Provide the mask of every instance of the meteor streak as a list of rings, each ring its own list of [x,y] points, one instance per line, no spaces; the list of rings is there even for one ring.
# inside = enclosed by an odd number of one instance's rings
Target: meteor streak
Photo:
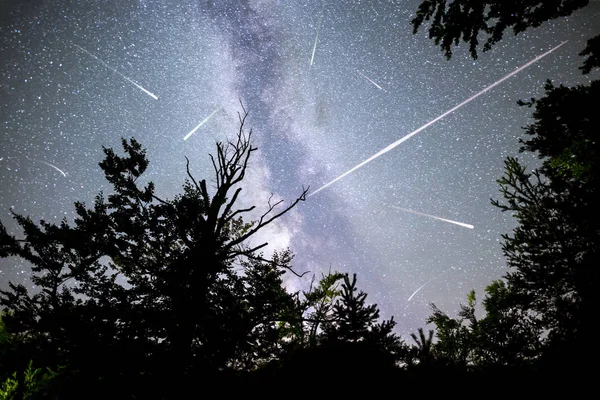
[[[40,160],[36,160],[38,161],[52,168],[53,168],[59,172],[65,177],[66,177],[66,173],[62,171],[62,170],[55,166],[47,162]]]
[[[323,8],[321,11],[321,15],[319,19],[319,24],[318,24],[316,36],[312,52],[310,63],[311,67],[313,65],[314,61],[315,54],[318,40],[320,32],[323,15]]]
[[[158,101],[158,96],[157,96],[146,89],[132,80],[121,73],[112,67],[92,53],[77,44],[73,44],[79,49],[95,59],[103,65],[126,80],[132,84],[136,87],[144,92],[154,99]]]
[[[470,229],[474,229],[474,226],[472,225],[443,218],[411,210],[392,205],[391,207],[397,209],[404,211],[427,217],[454,224]]]
[[[408,299],[407,302],[408,302],[421,290],[438,276],[435,276],[429,280],[424,284],[418,288],[418,289],[414,291]]]
[[[496,86],[530,66],[556,50],[567,42],[565,41],[557,46],[528,62],[495,82],[442,114],[419,128],[386,147],[349,170],[308,195],[309,197],[324,189],[353,172],[377,158],[393,149],[402,143],[441,119],[467,104]]]
[[[222,107],[220,106],[215,110],[207,117],[203,120],[191,131],[182,139],[185,140],[186,140],[194,133],[204,124]]]
[[[358,71],[360,75],[361,75],[371,83],[377,87],[378,89],[383,90],[383,88],[375,82],[365,75],[362,72]]]

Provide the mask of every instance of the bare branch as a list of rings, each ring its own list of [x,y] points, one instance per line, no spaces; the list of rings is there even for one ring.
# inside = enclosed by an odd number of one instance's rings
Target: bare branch
[[[244,120],[245,120],[249,113],[245,108],[240,98],[240,105],[243,111],[243,119],[238,111],[238,116],[240,120],[241,125],[243,125]]]
[[[224,210],[222,214],[223,217],[218,221],[216,231],[220,232],[225,225],[226,224],[232,219],[228,217],[228,216],[242,189],[243,188],[238,188],[235,192],[232,198],[226,205]],[[232,214],[235,215],[239,210]],[[252,210],[255,207],[251,207]]]
[[[216,179],[216,183],[217,187],[221,185],[220,178],[220,170],[217,166],[214,158],[212,154],[209,154],[215,173]]]
[[[264,243],[249,249],[243,249],[237,250],[230,252],[229,253],[230,258],[236,257],[239,256],[245,256],[249,258],[259,260],[266,261],[268,261],[256,256],[251,255],[258,250],[267,246],[269,242],[264,242]]]
[[[230,221],[237,215],[243,213],[249,212],[255,209],[256,208],[255,206],[251,206],[251,207],[244,209],[239,209],[234,212],[229,216],[225,218],[225,223],[229,222]]]
[[[195,186],[198,191],[202,191],[201,190],[197,182],[193,176],[192,175],[189,168],[190,162],[188,157],[186,156],[185,155],[186,163],[186,171],[189,178],[191,179]]]
[[[156,200],[162,204],[165,205],[170,205],[170,203],[164,200],[153,194],[152,193],[152,198]]]
[[[269,208],[261,217],[256,227],[252,229],[245,234],[238,238],[230,242],[226,247],[231,247],[241,243],[257,232],[259,230],[272,222],[276,219],[282,216],[288,212],[293,208],[301,201],[305,201],[309,188],[304,189],[301,195],[293,202],[287,207],[280,212],[276,214],[265,220],[265,217],[273,210],[275,206],[281,203],[282,201],[277,202],[275,205],[269,207]]]
[[[305,275],[311,271],[308,271],[308,270],[300,274],[293,270],[293,268],[289,266],[282,264],[276,263],[272,260],[269,260],[259,256],[255,256],[255,255],[248,253],[250,254],[243,254],[248,258],[254,260],[268,263],[273,264],[279,267],[286,269],[291,272],[296,276],[301,278]],[[259,248],[265,246],[269,243],[265,243],[254,249],[251,250],[254,251]]]

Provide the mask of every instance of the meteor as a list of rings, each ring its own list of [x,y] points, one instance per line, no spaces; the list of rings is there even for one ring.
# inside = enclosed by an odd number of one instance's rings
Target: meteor
[[[182,139],[185,140],[186,140],[194,133],[204,124],[222,107],[220,106],[215,110],[207,117],[203,120],[191,131]]]
[[[321,15],[319,19],[319,23],[317,28],[316,37],[315,39],[311,57],[310,61],[310,65],[312,66],[314,62],[314,60],[317,44],[320,32],[323,15],[323,9],[322,7],[321,14]]]
[[[418,289],[414,291],[408,299],[407,302],[411,302],[409,301],[421,290],[438,276],[435,276],[429,280],[424,284],[418,288]]]
[[[156,100],[158,100],[158,96],[157,96],[143,87],[124,75],[112,67],[92,53],[77,44],[73,44],[79,49],[95,59],[113,72],[120,76],[151,97]]]
[[[556,50],[567,42],[566,40],[557,46],[528,62],[514,71],[508,74],[492,84],[442,114],[419,128],[386,147],[349,170],[308,195],[310,197],[324,189],[353,172],[377,158],[393,149],[402,143],[453,112],[472,101],[483,94],[535,63]]]
[[[358,71],[360,75],[361,75],[371,83],[377,87],[378,89],[383,90],[383,88],[375,82],[365,75],[362,72]]]
[[[390,207],[415,214],[435,219],[445,222],[447,222],[461,226],[470,229],[474,229],[474,226],[472,225],[443,218],[411,210],[392,205]]]
[[[40,160],[36,160],[38,161],[52,168],[53,168],[59,172],[65,177],[66,177],[66,173],[62,171],[62,170],[55,166],[47,162]]]

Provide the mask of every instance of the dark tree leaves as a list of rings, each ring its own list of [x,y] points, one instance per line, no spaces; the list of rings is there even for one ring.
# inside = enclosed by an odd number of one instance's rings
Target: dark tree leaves
[[[419,6],[415,17],[411,22],[413,26],[413,32],[416,33],[425,22],[430,21],[429,36],[439,46],[447,58],[451,59],[453,46],[458,46],[461,40],[469,44],[469,49],[473,58],[477,58],[480,40],[484,38],[483,51],[486,51],[502,39],[504,32],[509,28],[516,35],[530,28],[535,28],[547,21],[570,15],[575,11],[588,5],[590,0],[523,0],[519,1],[491,0],[424,0]],[[591,56],[585,68],[597,65],[597,51],[595,56]]]

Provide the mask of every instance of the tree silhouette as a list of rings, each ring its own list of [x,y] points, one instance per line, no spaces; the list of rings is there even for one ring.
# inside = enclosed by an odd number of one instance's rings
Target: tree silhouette
[[[331,319],[324,324],[323,331],[323,343],[340,342],[352,344],[360,344],[370,348],[373,353],[379,353],[380,360],[377,362],[383,362],[384,355],[388,358],[392,366],[398,361],[401,350],[401,342],[399,338],[393,331],[396,322],[392,319],[378,322],[380,312],[376,304],[366,305],[367,294],[362,291],[358,291],[356,274],[353,274],[352,281],[346,273],[343,280],[339,296],[334,305]]]
[[[339,298],[334,305],[333,310],[333,317],[325,326],[324,333],[329,339],[356,342],[366,340],[379,317],[379,311],[376,304],[366,305],[365,302],[367,294],[361,291],[357,293],[356,280],[356,274],[354,274],[351,281],[347,274],[344,275]]]
[[[438,363],[464,370],[504,366],[514,367],[530,362],[536,357],[539,351],[539,339],[541,332],[535,320],[517,307],[513,297],[514,293],[509,290],[503,281],[494,281],[484,289],[486,294],[482,303],[485,313],[481,319],[475,316],[476,298],[474,289],[468,294],[466,306],[461,303],[457,318],[451,318],[432,304],[433,313],[426,321],[435,324],[437,341],[434,346],[433,352]]]
[[[515,298],[516,294],[501,280],[497,280],[488,285],[485,290],[486,294],[482,302],[485,312],[485,316],[479,320],[477,335],[477,355],[476,362],[481,366],[506,366],[513,367],[531,364],[538,357],[540,350],[540,339],[543,333],[538,320],[527,311],[519,307]]]
[[[548,334],[548,340],[555,345],[561,342],[584,345],[591,337],[595,324],[593,316],[598,306],[597,290],[600,279],[598,269],[600,237],[600,220],[596,215],[595,208],[600,196],[598,176],[599,156],[595,135],[600,125],[600,119],[590,105],[600,97],[600,83],[594,80],[591,85],[568,88],[546,84],[546,97],[525,103],[536,108],[534,115],[535,122],[526,129],[530,139],[523,140],[523,151],[536,151],[543,161],[541,168],[530,173],[514,158],[507,159],[505,176],[499,181],[505,202],[494,201],[502,210],[512,212],[519,223],[512,236],[504,235],[503,249],[512,270],[507,276],[510,289],[516,293],[522,307],[538,315]],[[572,349],[569,353],[574,354],[581,351]]]
[[[187,392],[190,374],[233,368],[250,368],[277,355],[281,333],[276,324],[295,301],[282,287],[281,274],[292,270],[290,252],[278,253],[269,261],[257,252],[268,243],[249,244],[255,234],[288,212],[306,197],[307,190],[287,206],[270,198],[265,210],[252,222],[242,220],[256,207],[237,207],[249,159],[256,149],[251,144],[251,132],[245,133],[244,126],[248,113],[244,110],[240,117],[240,126],[233,140],[217,143],[215,157],[211,156],[216,186],[211,191],[205,180],[196,181],[187,163],[188,178],[183,186],[183,192],[172,199],[163,199],[155,195],[154,183],[138,184],[148,166],[145,149],[134,139],[122,140],[123,155],[104,147],[105,159],[99,164],[114,191],[106,197],[99,193],[91,209],[80,203],[75,203],[76,217],[71,226],[65,219],[59,226],[42,221],[37,225],[28,216],[12,215],[23,229],[24,239],[17,239],[0,224],[0,256],[18,256],[32,263],[32,280],[38,289],[33,295],[24,286],[11,284],[9,290],[1,292],[0,300],[8,332],[27,341],[36,366],[68,365],[73,374],[69,382],[80,387],[103,380],[105,391],[112,385],[126,384],[130,387],[137,385],[137,396],[158,396],[160,391],[152,393],[154,387],[172,391],[170,397]]]
[[[319,283],[313,286],[305,293],[304,310],[303,317],[306,345],[298,347],[279,363],[279,368],[274,376],[274,381],[292,385],[304,372],[309,371],[316,376],[326,376],[329,383],[319,394],[352,393],[352,388],[361,387],[377,388],[372,381],[391,377],[397,369],[397,365],[405,349],[401,340],[393,331],[395,323],[392,319],[378,322],[380,311],[375,304],[367,305],[365,292],[358,290],[356,273],[351,280],[348,274],[330,273],[322,276]],[[339,290],[336,283],[341,279]],[[338,384],[347,381],[348,385]]]
[[[433,352],[432,353],[434,331],[429,329],[427,337],[425,334],[423,328],[418,328],[418,336],[414,333],[409,334],[416,344],[415,355],[416,359],[418,360],[419,366],[426,367],[431,365],[434,359]]]
[[[598,269],[600,242],[600,223],[595,208],[599,200],[597,131],[600,127],[600,121],[594,105],[598,103],[600,84],[595,80],[586,86],[565,87],[546,82],[544,98],[518,102],[534,108],[534,122],[525,128],[527,136],[522,142],[521,151],[535,152],[541,160],[541,168],[530,171],[513,156],[506,159],[504,176],[498,181],[504,201],[492,200],[493,204],[514,215],[518,223],[511,235],[503,235],[503,251],[510,268],[504,283],[495,282],[486,289],[488,297],[484,301],[487,315],[478,321],[475,329],[461,330],[462,321],[454,320],[435,309],[433,319],[445,329],[468,342],[473,353],[472,362],[478,365],[513,365],[526,364],[547,374],[568,374],[582,378],[586,359],[597,359],[600,353],[593,344],[596,332],[594,315],[600,304],[596,294],[600,281]],[[450,59],[453,47],[462,40],[469,43],[472,57],[476,58],[480,38],[485,37],[484,52],[501,40],[504,31],[511,28],[516,35],[549,20],[566,16],[588,5],[588,0],[565,1],[561,0],[508,2],[504,1],[424,0],[412,22],[415,34],[426,21],[431,21],[428,34]],[[585,75],[600,66],[600,35],[588,40],[587,46],[579,55],[588,56],[580,68]],[[440,340],[440,344],[453,341]]]
[[[297,344],[293,335],[294,327],[301,316],[293,296],[286,291],[283,283],[282,276],[285,271],[284,266],[291,269],[292,254],[288,249],[274,254],[272,260],[268,262],[252,258],[241,263],[244,269],[244,287],[245,291],[243,311],[248,328],[242,331],[245,336],[245,346],[240,346],[239,353],[233,362],[235,369],[249,370],[263,366],[287,353],[291,348]],[[231,324],[239,329],[241,324]]]
[[[547,21],[567,16],[589,4],[589,0],[525,0],[512,2],[503,0],[423,0],[419,6],[415,17],[411,22],[413,26],[413,33],[417,33],[420,27],[427,21],[431,21],[428,32],[430,38],[434,40],[444,53],[447,59],[451,59],[453,46],[458,46],[461,40],[469,44],[469,49],[473,58],[477,58],[477,51],[479,47],[481,36],[484,36],[483,51],[488,51],[494,45],[501,40],[505,31],[511,28],[515,35],[521,33],[530,28],[538,27]],[[584,73],[589,73],[591,69],[600,66],[600,35],[588,40],[587,46],[579,55],[588,56],[581,68]]]
[[[452,319],[433,306],[434,313],[427,321],[436,323],[438,338],[436,351],[445,358],[465,365],[478,367],[535,365],[548,373],[558,366],[573,365],[569,372],[581,370],[583,358],[598,356],[597,350],[591,345],[595,332],[595,312],[600,304],[596,294],[600,279],[598,269],[600,241],[600,221],[594,211],[600,195],[598,177],[599,159],[595,135],[600,127],[600,120],[592,105],[600,99],[600,85],[595,81],[588,86],[557,87],[547,82],[545,97],[519,103],[536,108],[533,114],[534,122],[526,128],[527,137],[521,141],[521,151],[536,152],[542,161],[541,167],[531,172],[514,157],[508,157],[505,163],[505,175],[498,181],[504,201],[493,200],[492,204],[515,215],[518,224],[511,235],[503,235],[503,251],[510,269],[504,281],[496,281],[487,287],[484,302],[485,318],[475,319],[473,292],[466,307],[461,305],[460,319]]]
[[[317,285],[315,285],[315,276],[313,275],[309,289],[303,292],[304,299],[298,301],[297,306],[300,311],[299,315],[302,321],[296,334],[296,339],[304,346],[312,347],[318,345],[320,340],[324,325],[329,323],[334,318],[333,313],[336,299],[341,293],[338,287],[339,281],[343,279],[345,275],[341,273],[328,271],[328,274],[323,274]]]

